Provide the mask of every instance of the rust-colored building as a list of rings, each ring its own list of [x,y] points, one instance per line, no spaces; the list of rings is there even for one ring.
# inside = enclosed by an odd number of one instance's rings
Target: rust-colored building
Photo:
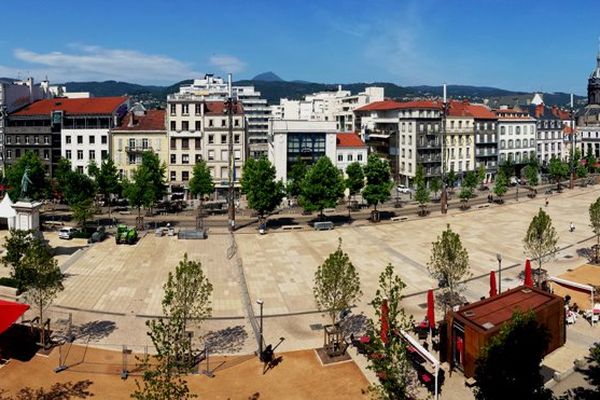
[[[534,288],[520,286],[495,296],[468,305],[447,314],[447,335],[446,358],[453,369],[457,369],[463,371],[465,377],[469,378],[474,376],[476,361],[481,351],[491,338],[499,332],[504,323],[510,319],[515,311],[533,311],[539,322],[548,328],[551,336],[549,345],[545,355],[550,353],[564,344],[566,339],[564,302],[562,298],[553,294]]]

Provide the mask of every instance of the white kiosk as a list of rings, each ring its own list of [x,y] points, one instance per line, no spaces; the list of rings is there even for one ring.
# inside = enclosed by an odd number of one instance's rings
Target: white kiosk
[[[16,216],[17,214],[13,207],[13,203],[7,192],[4,197],[0,203],[0,218],[7,218],[7,225],[9,230],[15,229]]]
[[[42,203],[37,201],[19,200],[12,206],[16,213],[14,228],[18,230],[31,230],[39,232],[39,222],[40,208]]]

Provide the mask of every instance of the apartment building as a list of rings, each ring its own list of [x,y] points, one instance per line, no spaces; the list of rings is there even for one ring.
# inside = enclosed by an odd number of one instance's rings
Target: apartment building
[[[121,178],[132,178],[133,172],[142,163],[142,154],[147,151],[151,151],[158,155],[161,163],[168,165],[168,159],[169,151],[166,126],[166,114],[165,110],[146,110],[139,108],[129,112],[122,120],[121,125],[112,130],[111,136],[112,144],[112,157]]]
[[[475,120],[468,102],[452,101],[448,105],[446,124],[445,157],[446,167],[446,171],[455,171],[459,176],[463,176],[466,172],[474,170],[475,164]]]
[[[336,165],[344,174],[348,165],[356,162],[364,166],[367,163],[368,149],[366,145],[355,132],[345,132],[343,133],[337,133],[336,138]]]
[[[87,167],[90,161],[100,162],[109,156],[110,148],[110,133],[112,128],[119,125],[122,118],[128,111],[129,101],[128,97],[98,97],[100,98],[78,99],[55,98],[37,101],[9,115],[8,124],[5,131],[6,164],[11,165],[27,151],[36,152],[47,166],[49,174],[53,176],[55,168],[61,156],[71,161],[73,168],[87,173]]]
[[[547,166],[551,158],[555,157],[562,160],[564,156],[564,146],[563,133],[565,127],[562,120],[557,112],[557,108],[552,109],[547,107],[543,104],[533,105],[528,108],[529,114],[537,120],[536,125],[536,153],[538,162],[542,166]]]
[[[523,111],[518,108],[512,108],[502,107],[494,112],[499,121],[497,125],[499,142],[499,156],[498,161],[500,166],[505,162],[511,162],[517,164],[524,164],[528,163],[531,157],[536,157],[536,122],[535,118],[531,117],[527,111]]]
[[[588,151],[595,155],[595,157],[600,158],[600,50],[596,56],[597,65],[589,76],[587,89],[588,93],[588,105],[579,113],[577,126],[575,132],[575,138],[570,137],[577,147],[581,149],[583,154],[587,154]]]
[[[480,167],[484,167],[486,173],[484,182],[488,183],[494,180],[498,169],[498,148],[497,119],[495,113],[490,110],[487,106],[479,104],[470,104],[469,109],[474,118],[475,148],[475,170],[479,169]]]
[[[167,134],[169,142],[168,179],[172,193],[177,192],[187,194],[187,185],[192,176],[193,167],[198,160],[204,159],[209,167],[214,180],[218,196],[223,194],[228,187],[229,173],[229,118],[227,112],[227,102],[219,100],[207,101],[204,97],[189,93],[179,93],[167,96]],[[245,115],[241,102],[235,102],[232,108],[233,151],[235,168],[233,172],[236,186],[241,176],[241,168],[246,158],[246,132]]]

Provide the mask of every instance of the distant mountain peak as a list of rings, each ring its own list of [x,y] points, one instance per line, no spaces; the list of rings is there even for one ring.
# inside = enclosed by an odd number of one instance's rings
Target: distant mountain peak
[[[269,71],[255,76],[252,80],[259,81],[281,82],[285,81],[278,76],[278,75],[271,71]]]

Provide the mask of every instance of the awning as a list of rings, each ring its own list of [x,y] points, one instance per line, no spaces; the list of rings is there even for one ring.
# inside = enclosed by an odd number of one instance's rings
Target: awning
[[[30,308],[29,305],[10,301],[0,300],[0,334],[7,330],[10,326]]]

